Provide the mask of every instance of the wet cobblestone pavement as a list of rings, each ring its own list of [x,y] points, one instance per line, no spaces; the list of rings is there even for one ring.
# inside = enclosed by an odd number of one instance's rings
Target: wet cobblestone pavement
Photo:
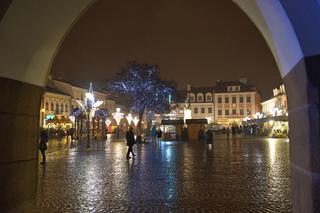
[[[55,142],[49,147],[46,166],[39,166],[38,177],[37,212],[189,212],[292,212],[290,180],[289,151],[289,142],[279,139],[241,138],[243,139],[217,139],[213,147],[208,147],[204,144],[199,142],[164,142],[157,144],[146,144],[134,146],[137,157],[126,160],[126,144],[122,141],[116,141],[94,142],[89,150],[82,144],[73,144],[62,142]]]

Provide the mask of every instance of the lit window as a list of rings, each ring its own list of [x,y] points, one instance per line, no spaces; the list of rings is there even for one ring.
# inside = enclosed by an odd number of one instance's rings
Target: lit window
[[[236,103],[236,97],[232,97],[232,103]]]
[[[198,112],[198,108],[196,108],[198,107],[194,108],[194,113],[197,114]]]

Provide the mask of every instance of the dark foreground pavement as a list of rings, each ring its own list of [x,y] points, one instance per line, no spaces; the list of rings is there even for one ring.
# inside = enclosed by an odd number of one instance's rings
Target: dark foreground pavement
[[[91,149],[87,149],[84,145],[59,142],[55,142],[59,149],[49,148],[48,161],[46,166],[39,166],[37,204],[37,212],[196,212],[292,212],[291,199],[289,153],[289,143],[281,139],[242,138],[228,140],[224,139],[216,140],[213,147],[208,147],[204,144],[199,142],[164,142],[157,144],[147,144],[134,146],[137,157],[126,160],[126,146],[124,141],[114,141],[94,142]]]

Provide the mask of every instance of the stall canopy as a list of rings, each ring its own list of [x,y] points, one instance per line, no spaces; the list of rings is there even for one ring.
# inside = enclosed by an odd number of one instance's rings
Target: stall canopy
[[[288,120],[288,116],[276,116],[272,117],[268,117],[266,118],[256,119],[248,120],[247,123],[263,123],[271,121],[280,121],[287,122]]]
[[[162,120],[161,125],[180,125],[178,124],[183,125],[184,125],[184,120]]]
[[[207,124],[208,123],[207,119],[186,119],[186,124]]]

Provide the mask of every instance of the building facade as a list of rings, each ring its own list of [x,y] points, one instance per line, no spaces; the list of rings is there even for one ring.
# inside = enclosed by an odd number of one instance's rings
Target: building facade
[[[214,87],[189,87],[187,95],[188,101],[190,104],[190,106],[192,113],[191,115],[193,119],[207,119],[209,123],[214,121],[215,119],[214,106],[215,108],[214,101]]]
[[[217,81],[215,88],[214,99],[216,104],[215,111],[215,121],[224,125],[229,125],[229,124],[242,122],[246,118],[253,118],[257,112],[260,112],[260,96],[255,86],[248,84],[246,80],[243,79],[238,81]]]
[[[282,83],[279,88],[274,88],[273,91],[273,96],[272,98],[261,103],[262,108],[262,112],[265,117],[283,116],[281,115],[287,116],[288,114],[287,98],[286,93],[285,87]]]
[[[222,125],[229,125],[234,123],[238,123],[242,122],[246,118],[253,118],[256,113],[260,111],[261,108],[260,103],[260,96],[256,87],[247,83],[246,79],[242,79],[238,81],[217,81],[215,86],[211,87],[192,87],[188,86],[188,90],[186,98],[190,104],[193,119],[207,119],[209,124],[213,122],[218,123]]]
[[[50,119],[54,119],[55,117],[59,118],[59,119],[63,117],[68,119],[71,111],[71,96],[61,91],[54,88],[48,87],[46,87],[46,90],[42,97],[40,113],[40,126],[45,128],[48,124],[45,122]]]
[[[73,85],[73,84],[56,80],[49,80],[48,84],[53,87],[58,89],[71,96],[72,100],[71,101],[71,108],[74,109],[78,107],[79,108],[80,107],[77,101],[85,101],[86,95],[87,91],[88,93],[88,88],[84,88],[77,85]],[[116,106],[116,102],[113,100],[109,98],[109,93],[105,91],[100,91],[94,90],[93,93],[96,101],[101,101],[103,102],[101,106],[99,107],[102,108],[107,109],[109,113],[115,112]]]
[[[80,108],[78,101],[85,101],[86,95],[88,89],[65,82],[56,80],[49,79],[48,84],[42,98],[41,104],[40,115],[40,126],[46,127],[47,120],[57,118],[61,119],[62,117],[66,120],[69,120],[69,117],[75,108]],[[99,108],[105,108],[109,113],[110,116],[115,111],[116,107],[116,102],[109,98],[109,93],[102,91],[94,91],[94,96],[96,101],[103,101]]]

